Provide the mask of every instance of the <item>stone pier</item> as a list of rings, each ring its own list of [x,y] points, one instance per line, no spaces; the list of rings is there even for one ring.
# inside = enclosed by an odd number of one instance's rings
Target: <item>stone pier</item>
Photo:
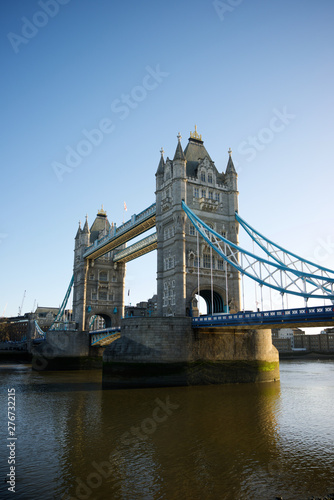
[[[87,332],[71,331],[66,331],[56,331],[46,332],[46,338],[39,344],[35,344],[31,343],[32,365],[32,369],[40,371],[51,370],[76,370],[101,368],[102,364],[102,350],[98,348],[91,348],[89,335]]]
[[[279,381],[279,361],[278,352],[272,344],[270,330],[238,329],[192,329],[190,317],[156,317],[154,318],[129,318],[122,320],[121,337],[105,349],[103,356],[103,388],[124,388],[195,385]]]

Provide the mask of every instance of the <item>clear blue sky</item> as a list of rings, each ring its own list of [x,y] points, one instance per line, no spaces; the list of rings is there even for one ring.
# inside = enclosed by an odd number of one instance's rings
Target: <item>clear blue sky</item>
[[[5,315],[16,315],[26,289],[23,312],[31,311],[35,300],[41,306],[59,306],[72,274],[74,240],[79,220],[83,221],[87,212],[90,225],[102,203],[110,221],[122,224],[124,200],[128,206],[127,218],[155,202],[155,174],[162,145],[167,156],[173,157],[177,142],[176,135],[181,131],[183,148],[195,123],[218,170],[225,170],[230,146],[239,175],[239,211],[244,218],[266,235],[297,253],[334,269],[333,198],[334,62],[334,3],[330,0],[267,0],[210,2],[202,0],[121,2],[82,0],[2,0],[0,8],[2,81],[1,108],[2,118],[0,252],[1,263],[0,316],[7,304]],[[128,265],[126,286],[133,304],[155,294],[156,257],[154,253]],[[82,141],[89,132],[100,127],[104,131],[89,137],[96,143],[85,150]],[[66,164],[66,154],[78,148],[83,154],[70,164]]]

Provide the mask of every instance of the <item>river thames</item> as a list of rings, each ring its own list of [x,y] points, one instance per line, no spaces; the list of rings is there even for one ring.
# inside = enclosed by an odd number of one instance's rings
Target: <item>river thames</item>
[[[0,499],[14,498],[18,500],[89,499],[93,500],[182,499],[192,500],[213,499],[265,499],[304,500],[334,492],[334,361],[300,360],[280,362],[281,381],[276,383],[125,390],[101,390],[101,371],[57,372],[33,372],[30,365],[0,365],[1,383],[1,469]],[[15,389],[15,434],[10,436],[8,424],[8,391]],[[15,494],[5,478],[15,479]],[[10,470],[9,459],[14,459],[15,469]]]

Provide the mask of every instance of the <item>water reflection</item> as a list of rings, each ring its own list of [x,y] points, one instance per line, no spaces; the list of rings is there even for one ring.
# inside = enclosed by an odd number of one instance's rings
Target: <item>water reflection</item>
[[[287,499],[305,499],[313,495],[324,495],[334,489],[331,474],[334,465],[333,454],[332,410],[334,403],[334,364],[309,364],[288,363],[281,365],[281,383],[128,390],[101,390],[101,373],[97,371],[36,373],[22,367],[0,368],[3,388],[15,387],[17,395],[18,477],[16,498],[27,500],[39,498],[118,499],[126,500],[143,499],[270,499],[280,495]],[[0,489],[1,498],[10,498],[3,483]],[[0,467],[4,478],[7,472],[6,462],[2,461]],[[6,441],[6,430],[1,428],[1,443]]]

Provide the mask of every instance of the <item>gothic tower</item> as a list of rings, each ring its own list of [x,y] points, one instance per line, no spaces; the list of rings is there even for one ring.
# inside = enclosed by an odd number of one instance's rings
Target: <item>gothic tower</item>
[[[106,327],[113,326],[118,326],[124,313],[124,281],[126,268],[124,263],[114,263],[113,260],[115,251],[111,251],[95,260],[87,260],[83,256],[87,248],[95,242],[108,234],[113,229],[108,220],[106,212],[102,209],[99,210],[95,220],[89,229],[87,217],[83,229],[79,226],[75,239],[74,260],[73,308],[73,318],[78,324],[79,330],[87,330],[91,327],[95,317],[103,318]],[[120,247],[116,250],[119,250],[124,247]]]
[[[197,238],[196,230],[182,209],[181,204],[183,199],[188,207],[208,225],[234,243],[238,244],[238,225],[234,215],[238,208],[237,174],[234,167],[230,149],[226,172],[219,173],[195,127],[195,132],[191,133],[185,150],[182,149],[180,133],[173,161],[164,158],[162,149],[160,162],[156,174],[156,215],[157,237],[157,276],[158,316],[184,316],[198,314],[195,295],[200,295],[206,301],[208,313],[217,312],[238,311],[240,307],[240,281],[238,272],[226,264],[215,252],[211,253],[210,248],[201,237]]]

